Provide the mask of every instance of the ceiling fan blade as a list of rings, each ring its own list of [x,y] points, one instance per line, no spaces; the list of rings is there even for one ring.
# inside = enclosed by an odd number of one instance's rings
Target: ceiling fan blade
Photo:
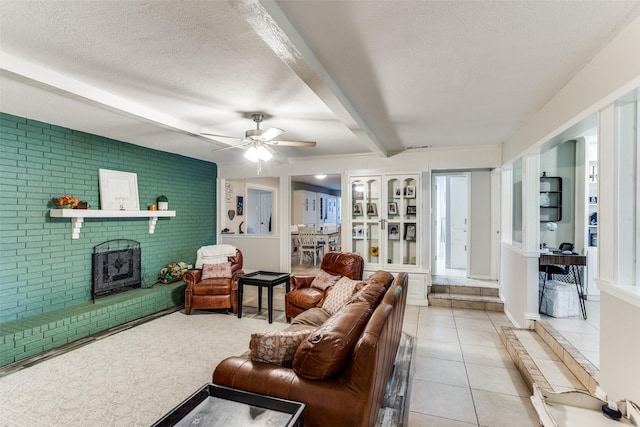
[[[239,141],[243,141],[246,139],[242,138],[234,137],[230,136],[222,135],[207,133],[200,133],[201,136],[210,137],[214,139],[223,139]]]
[[[283,140],[277,141],[278,140],[274,141],[265,141],[265,143],[270,145],[287,146],[308,147],[315,147],[317,142],[313,141],[287,141]]]
[[[225,147],[214,149],[210,150],[213,152],[216,152],[223,151],[236,148],[242,148],[252,143],[250,142],[245,142],[245,143],[237,145],[232,145]]]
[[[267,129],[259,138],[265,141],[268,141],[284,133],[284,130],[277,128],[272,128],[274,127]]]

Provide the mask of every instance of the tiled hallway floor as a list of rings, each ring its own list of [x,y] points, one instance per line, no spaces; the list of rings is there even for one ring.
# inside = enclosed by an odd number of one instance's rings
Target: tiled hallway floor
[[[414,369],[410,406],[409,426],[510,426],[539,426],[538,417],[529,399],[530,393],[518,370],[500,340],[499,331],[501,326],[513,326],[504,313],[434,307],[407,306],[405,315],[404,332],[416,337]]]
[[[585,300],[585,305],[587,312],[587,318],[585,321],[582,317],[556,318],[540,315],[545,320],[588,359],[594,366],[599,368],[599,349],[600,327],[600,301]]]

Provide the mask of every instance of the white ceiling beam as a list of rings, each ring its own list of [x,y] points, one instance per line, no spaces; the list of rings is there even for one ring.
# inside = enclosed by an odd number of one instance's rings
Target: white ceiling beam
[[[152,124],[163,128],[192,136],[210,142],[217,143],[222,147],[229,145],[222,142],[201,136],[202,129],[198,126],[116,95],[94,86],[47,68],[29,62],[1,51],[0,75],[31,86],[37,87],[44,90],[116,113]]]
[[[299,77],[351,131],[360,140],[375,154],[384,157],[388,156],[387,150],[379,139],[361,117],[345,95],[274,0],[250,0],[241,2],[231,2],[234,6],[243,16],[256,33],[275,54],[296,73]]]

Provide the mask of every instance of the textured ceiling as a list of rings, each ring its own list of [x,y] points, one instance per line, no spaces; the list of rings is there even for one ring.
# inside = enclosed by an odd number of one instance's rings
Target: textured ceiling
[[[262,127],[277,127],[287,130],[279,139],[317,140],[316,148],[277,147],[278,157],[284,161],[298,157],[370,153],[388,155],[413,146],[447,147],[503,143],[598,53],[624,26],[640,14],[639,1],[446,1],[229,1],[0,1],[0,110],[157,149],[221,163],[239,161],[242,150],[211,151],[226,145],[198,136],[201,131],[240,137],[254,125],[247,114],[258,111],[269,114]]]

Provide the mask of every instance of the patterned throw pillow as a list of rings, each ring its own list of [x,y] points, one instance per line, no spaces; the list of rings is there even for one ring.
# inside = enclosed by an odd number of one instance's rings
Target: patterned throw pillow
[[[201,279],[220,278],[232,278],[231,265],[230,261],[225,263],[215,264],[203,264],[202,269]]]
[[[294,356],[298,347],[309,335],[314,329],[305,329],[294,331],[271,332],[255,333],[251,334],[250,345],[250,358],[254,361],[273,364],[287,367],[291,367]]]
[[[315,276],[315,277],[310,286],[324,291],[327,288],[334,285],[340,278],[340,276],[335,276],[328,273],[322,270]]]
[[[334,314],[348,302],[354,294],[356,287],[361,281],[350,279],[346,277],[342,277],[333,287],[329,292],[322,306],[323,310],[324,309],[332,315]]]

